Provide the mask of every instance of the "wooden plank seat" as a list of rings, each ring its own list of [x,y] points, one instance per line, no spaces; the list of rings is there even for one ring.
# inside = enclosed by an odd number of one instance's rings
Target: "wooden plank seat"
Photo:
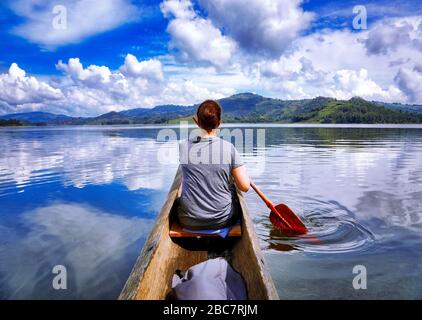
[[[199,230],[201,231],[193,230],[189,230],[184,228],[179,224],[177,220],[172,222],[169,232],[169,236],[172,238],[196,237],[219,237],[226,232],[227,232],[226,228],[215,230]],[[229,228],[228,232],[227,237],[241,237],[242,233],[240,221],[231,227],[227,227]]]

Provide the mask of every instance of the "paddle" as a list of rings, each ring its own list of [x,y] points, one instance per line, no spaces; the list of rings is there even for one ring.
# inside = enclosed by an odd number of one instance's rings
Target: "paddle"
[[[306,234],[308,231],[306,227],[299,218],[287,205],[283,204],[279,204],[275,206],[262,192],[251,180],[250,185],[254,190],[266,204],[271,211],[270,216],[270,220],[274,227],[286,234],[292,235],[295,234]]]

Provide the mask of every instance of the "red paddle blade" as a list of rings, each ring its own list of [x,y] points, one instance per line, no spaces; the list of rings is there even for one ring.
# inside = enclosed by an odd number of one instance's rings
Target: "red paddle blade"
[[[278,212],[271,211],[270,216],[270,220],[274,227],[286,234],[306,234],[308,231],[306,227],[299,218],[286,204],[280,204],[275,207],[275,210]]]

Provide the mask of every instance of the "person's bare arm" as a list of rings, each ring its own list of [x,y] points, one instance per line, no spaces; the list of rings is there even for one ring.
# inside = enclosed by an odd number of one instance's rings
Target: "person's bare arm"
[[[248,175],[246,171],[246,167],[243,165],[232,170],[232,175],[234,179],[235,183],[239,190],[243,192],[247,192],[249,190],[250,186],[250,180]]]

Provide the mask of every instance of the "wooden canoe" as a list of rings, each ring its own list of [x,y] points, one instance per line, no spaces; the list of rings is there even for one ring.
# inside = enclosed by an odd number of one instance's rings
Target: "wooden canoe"
[[[210,245],[199,250],[188,248],[184,244],[180,244],[169,236],[171,218],[175,201],[180,196],[181,188],[181,176],[178,172],[168,195],[167,199],[139,256],[119,297],[120,300],[165,300],[171,290],[171,279],[176,270],[185,270],[198,263],[217,256]],[[250,219],[243,195],[238,191],[238,197],[242,215],[241,223],[242,235],[238,238],[232,238],[233,243],[226,248],[224,256],[237,272],[241,274],[246,283],[249,300],[258,300],[279,299],[276,289],[264,261],[251,219]],[[193,238],[184,240],[191,241],[196,240]]]

